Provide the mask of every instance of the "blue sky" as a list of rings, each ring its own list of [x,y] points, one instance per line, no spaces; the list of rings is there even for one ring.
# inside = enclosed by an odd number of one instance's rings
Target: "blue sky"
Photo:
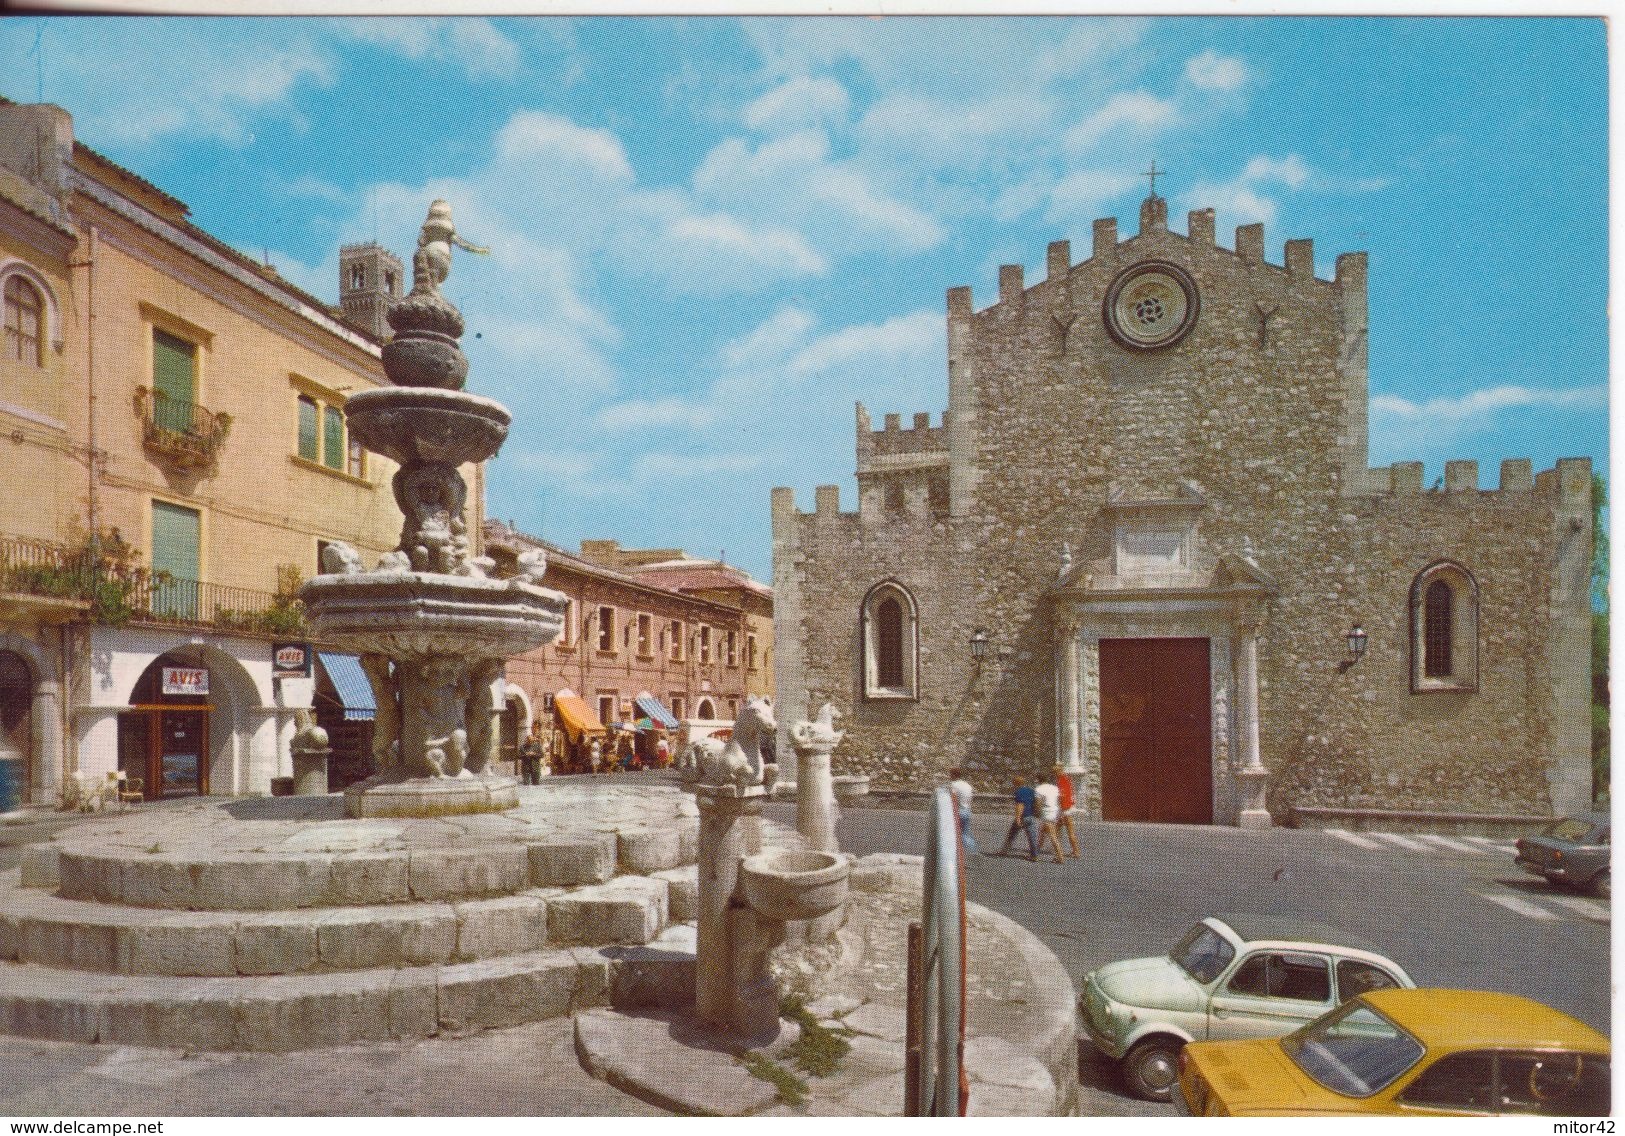
[[[997,265],[1021,262],[1040,279],[1048,241],[1066,238],[1086,256],[1093,218],[1114,215],[1132,233],[1153,158],[1177,229],[1189,208],[1215,206],[1223,245],[1238,224],[1264,221],[1271,261],[1287,237],[1313,237],[1322,275],[1342,250],[1370,251],[1371,461],[1424,460],[1430,484],[1450,458],[1476,458],[1489,488],[1504,457],[1590,456],[1607,469],[1606,29],[1600,19],[1056,18],[715,18],[258,20],[43,17],[0,21],[0,95],[66,106],[80,139],[187,202],[200,226],[335,302],[339,244],[376,238],[406,257],[431,198],[448,198],[464,236],[493,248],[491,257],[459,256],[447,289],[468,320],[469,389],[506,401],[517,424],[489,473],[488,512],[571,548],[584,536],[717,555],[770,579],[769,487],[789,484],[810,510],[814,485],[839,482],[853,507],[853,401],[875,413],[941,412],[946,403],[944,289],[970,283],[982,307],[996,296]]]

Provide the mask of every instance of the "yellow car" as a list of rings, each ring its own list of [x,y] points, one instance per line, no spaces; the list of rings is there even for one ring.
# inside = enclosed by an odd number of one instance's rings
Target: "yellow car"
[[[1383,989],[1362,994],[1283,1038],[1225,1042],[1194,1042],[1183,1048],[1175,1103],[1181,1113],[1200,1116],[1408,1115],[1499,1115],[1608,1116],[1610,1105],[1610,1045],[1606,1037],[1578,1020],[1527,998],[1500,993],[1437,989]]]

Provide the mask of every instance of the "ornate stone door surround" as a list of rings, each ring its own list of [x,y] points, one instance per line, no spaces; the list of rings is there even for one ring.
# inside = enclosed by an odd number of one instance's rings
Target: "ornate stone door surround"
[[[1082,572],[1060,579],[1050,594],[1055,649],[1057,760],[1074,780],[1078,804],[1090,819],[1101,819],[1101,789],[1099,641],[1104,638],[1155,638],[1200,637],[1209,639],[1212,708],[1213,814],[1216,822],[1262,828],[1271,823],[1263,801],[1268,776],[1259,754],[1257,637],[1266,619],[1268,600],[1278,590],[1273,580],[1245,556],[1223,557],[1207,581],[1165,586],[1134,586],[1120,577],[1099,578]]]

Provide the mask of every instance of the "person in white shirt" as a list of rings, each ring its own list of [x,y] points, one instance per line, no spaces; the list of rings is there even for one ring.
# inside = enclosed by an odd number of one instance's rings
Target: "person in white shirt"
[[[966,855],[975,854],[979,849],[970,828],[974,790],[970,783],[964,779],[963,771],[957,767],[949,770],[950,781],[949,788],[959,822],[959,828]]]
[[[1060,815],[1060,788],[1051,780],[1046,780],[1035,787],[1034,791],[1037,799],[1037,808],[1040,831],[1038,846],[1041,852],[1047,839],[1051,842],[1057,863],[1064,863],[1065,858],[1062,852],[1058,827]]]

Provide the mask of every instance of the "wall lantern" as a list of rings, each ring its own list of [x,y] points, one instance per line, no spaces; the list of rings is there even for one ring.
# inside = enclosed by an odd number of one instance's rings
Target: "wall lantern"
[[[1345,634],[1348,653],[1347,665],[1351,666],[1361,658],[1366,650],[1368,638],[1367,634],[1359,623],[1355,623]]]
[[[971,655],[978,664],[986,657],[989,645],[989,640],[986,630],[978,627],[973,633],[970,640]]]

